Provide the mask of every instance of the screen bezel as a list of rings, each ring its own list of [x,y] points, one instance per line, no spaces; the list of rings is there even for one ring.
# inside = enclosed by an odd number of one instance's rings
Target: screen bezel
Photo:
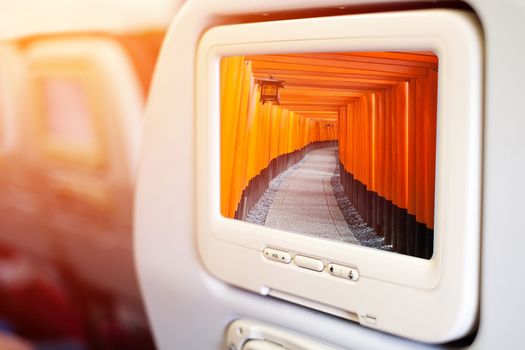
[[[301,283],[312,285],[322,280],[334,287],[342,282],[323,273],[305,273],[294,266],[284,266],[263,260],[261,250],[268,246],[319,258],[325,263],[334,262],[357,267],[361,277],[348,291],[358,299],[365,294],[374,295],[378,293],[370,288],[392,289],[396,299],[403,298],[402,306],[412,297],[414,304],[413,310],[405,310],[407,315],[418,313],[422,306],[437,312],[449,312],[456,316],[468,316],[471,325],[477,307],[480,233],[481,171],[481,46],[479,30],[474,18],[469,13],[449,10],[418,11],[319,18],[235,25],[212,28],[201,38],[197,58],[197,131],[197,229],[201,256],[208,270],[220,278],[245,288],[259,290],[274,288],[328,305],[359,311],[365,305],[391,317],[396,307],[377,306],[375,300],[346,300],[344,295],[329,299],[301,289]],[[439,60],[436,154],[435,224],[434,253],[430,260],[282,231],[223,217],[220,212],[220,58],[227,56],[281,53],[344,52],[349,51],[434,51]],[[256,276],[235,276],[233,264],[250,266],[250,270],[264,269],[267,264],[277,265],[267,268],[275,271],[289,270],[302,280],[293,287],[277,278],[261,273]],[[435,334],[441,329],[458,327],[468,328],[465,323],[436,326]],[[246,255],[258,253],[258,260]],[[414,337],[426,338],[422,333]]]

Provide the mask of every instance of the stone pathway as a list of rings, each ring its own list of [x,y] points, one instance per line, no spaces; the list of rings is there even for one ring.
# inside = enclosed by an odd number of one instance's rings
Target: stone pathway
[[[337,147],[328,147],[310,152],[306,158],[282,181],[269,209],[265,222],[266,226],[283,230],[301,233],[321,238],[342,241],[354,244],[360,244],[350,229],[339,207],[330,182],[337,164],[334,154]]]

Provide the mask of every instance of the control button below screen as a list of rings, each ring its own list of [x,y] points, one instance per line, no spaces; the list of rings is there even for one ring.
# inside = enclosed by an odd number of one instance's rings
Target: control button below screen
[[[324,263],[320,260],[300,255],[295,255],[294,260],[295,264],[300,267],[320,272],[324,269]]]
[[[264,257],[270,260],[281,262],[287,264],[291,262],[291,256],[288,252],[271,248],[264,248],[263,253]]]
[[[333,276],[343,278],[350,280],[355,281],[359,278],[359,273],[357,269],[345,266],[332,263],[330,263],[327,267],[328,272]]]

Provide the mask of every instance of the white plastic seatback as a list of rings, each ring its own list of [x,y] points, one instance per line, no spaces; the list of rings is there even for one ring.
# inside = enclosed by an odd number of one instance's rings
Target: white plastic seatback
[[[351,6],[399,3],[398,1],[270,0],[264,2],[227,0],[223,1],[192,0],[185,5],[173,21],[160,56],[146,114],[146,122],[136,201],[135,248],[141,285],[159,349],[224,349],[224,331],[227,324],[242,316],[269,323],[341,348],[356,349],[405,349],[446,348],[446,345],[431,346],[378,332],[348,321],[283,301],[259,295],[228,285],[211,276],[203,266],[196,245],[195,180],[195,94],[195,54],[202,33],[214,26],[249,21],[265,21],[276,13],[307,10],[306,17],[320,8],[338,9],[347,14]],[[522,28],[525,18],[525,3],[520,0],[471,0],[464,2],[471,6],[480,20],[484,38],[484,62],[485,81],[483,101],[483,140],[481,244],[479,323],[476,337],[459,345],[466,349],[520,348],[522,344],[525,281],[522,277],[522,260],[525,237],[523,233],[525,153],[521,151],[525,146],[525,111],[523,83],[525,79],[525,33]],[[427,318],[443,317],[438,313],[432,313]],[[399,314],[399,322],[405,322],[404,314]],[[243,266],[244,273],[256,273]],[[425,7],[428,1],[415,2]]]

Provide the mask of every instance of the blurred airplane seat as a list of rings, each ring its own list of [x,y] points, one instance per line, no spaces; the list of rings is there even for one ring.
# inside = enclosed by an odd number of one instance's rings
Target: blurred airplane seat
[[[148,328],[140,296],[132,254],[132,221],[133,189],[140,142],[143,107],[163,35],[161,31],[113,35],[104,33],[39,36],[21,40],[8,49],[0,48],[0,60],[12,56],[17,69],[0,69],[0,102],[7,100],[16,101],[15,106],[9,109],[10,118],[7,124],[1,102],[0,104],[0,244],[14,247],[18,252],[53,263],[66,283],[74,301],[82,307],[81,313],[100,327],[98,336],[119,338],[118,343],[133,348],[118,329],[122,325],[135,330],[134,337],[146,339],[140,331]],[[5,152],[6,131],[10,133],[10,151]],[[6,82],[16,82],[21,88],[4,88]],[[21,73],[3,81],[2,76],[16,71]],[[19,94],[17,98],[5,96]]]
[[[136,50],[139,41],[128,39],[127,45],[136,49],[126,52],[115,36],[55,38],[37,40],[27,45],[28,69],[28,83],[31,96],[31,111],[26,120],[29,127],[27,138],[34,147],[26,156],[32,172],[40,176],[41,198],[44,202],[42,213],[45,218],[45,229],[54,254],[64,261],[79,278],[135,301],[139,299],[131,252],[132,192],[138,155],[146,76],[151,74],[156,52],[150,55],[143,54],[135,65],[128,52],[148,52],[153,50]],[[142,68],[142,84],[136,68]]]
[[[21,132],[25,125],[20,122],[20,116],[25,113],[26,102],[23,95],[25,90],[25,57],[14,43],[1,43],[0,48],[0,194],[0,244],[6,244],[25,251],[29,249],[39,255],[44,254],[47,250],[47,243],[43,236],[32,234],[38,230],[39,224],[37,213],[37,201],[26,173],[22,171],[21,164],[22,145]]]

